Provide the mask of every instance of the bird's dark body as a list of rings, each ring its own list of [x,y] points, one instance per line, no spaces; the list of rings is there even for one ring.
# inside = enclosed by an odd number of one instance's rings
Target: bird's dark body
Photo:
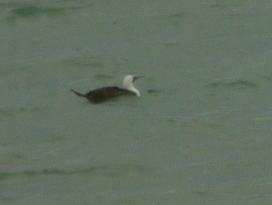
[[[125,89],[120,88],[116,86],[109,86],[107,87],[100,88],[87,92],[89,93],[83,94],[82,94],[78,92],[71,89],[72,92],[79,96],[87,98],[90,102],[94,103],[98,103],[103,102],[109,100],[113,98],[119,97],[125,95],[135,95],[137,94],[133,92]]]

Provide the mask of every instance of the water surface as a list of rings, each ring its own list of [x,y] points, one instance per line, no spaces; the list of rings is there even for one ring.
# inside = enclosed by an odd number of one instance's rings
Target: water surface
[[[84,1],[1,1],[0,8],[1,63],[0,68],[1,101],[0,108],[0,204],[194,204],[272,204],[271,172],[271,99],[272,76],[271,63],[271,2],[246,0],[234,1],[196,1],[190,2],[174,0],[170,1]],[[123,76],[129,73],[146,76],[135,83],[141,92],[141,98],[123,98],[103,104],[93,105],[69,92],[70,88],[83,92],[105,85],[122,85]]]

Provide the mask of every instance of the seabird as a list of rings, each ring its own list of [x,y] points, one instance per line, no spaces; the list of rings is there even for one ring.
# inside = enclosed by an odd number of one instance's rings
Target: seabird
[[[133,75],[126,75],[123,81],[123,87],[125,88],[120,88],[116,86],[109,86],[95,89],[90,91],[85,94],[83,94],[74,90],[70,89],[72,92],[81,97],[83,97],[87,98],[90,102],[95,103],[97,103],[105,101],[113,98],[118,97],[125,95],[141,96],[139,90],[135,87],[133,83],[139,78]]]

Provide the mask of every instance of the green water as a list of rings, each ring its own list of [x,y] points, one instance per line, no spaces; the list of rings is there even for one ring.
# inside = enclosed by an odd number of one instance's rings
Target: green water
[[[270,180],[272,176],[271,154],[271,90],[272,86],[271,51],[271,1],[179,1],[90,1],[77,1],[3,1],[0,5],[0,87],[0,204],[198,204],[271,204],[272,200]],[[141,97],[123,98],[103,104],[93,105],[69,92],[70,88],[83,92],[105,85],[122,85],[123,77],[127,74],[145,76],[135,83],[141,93]]]

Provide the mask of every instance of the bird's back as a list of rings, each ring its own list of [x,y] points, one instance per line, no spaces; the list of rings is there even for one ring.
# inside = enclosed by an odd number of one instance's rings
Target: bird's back
[[[112,98],[119,97],[125,95],[135,95],[137,94],[133,92],[125,89],[122,89],[116,86],[109,86],[107,87],[99,88],[91,91],[85,94],[84,97],[85,97],[90,101],[95,103],[102,102],[108,100]]]

